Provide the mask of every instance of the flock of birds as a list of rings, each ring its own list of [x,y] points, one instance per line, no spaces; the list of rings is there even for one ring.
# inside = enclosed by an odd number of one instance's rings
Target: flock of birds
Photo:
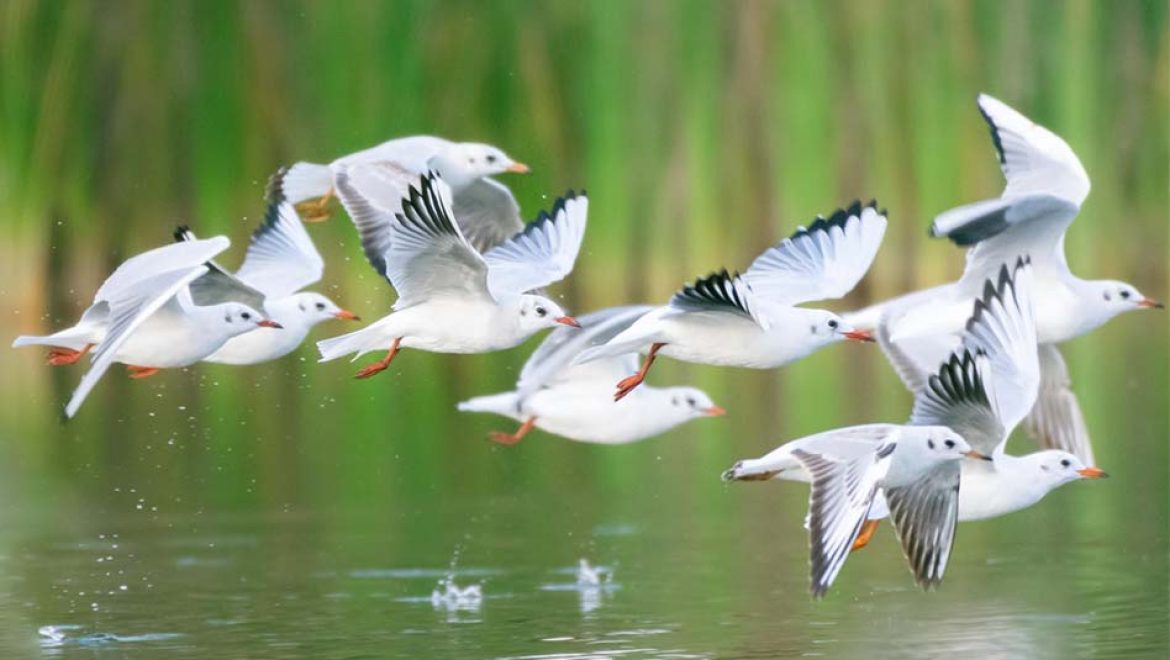
[[[908,294],[844,316],[799,305],[847,295],[874,262],[886,228],[886,214],[874,202],[841,208],[767,249],[741,274],[721,270],[681,288],[664,306],[616,306],[573,318],[541,290],[570,274],[586,231],[588,197],[571,190],[526,225],[511,192],[491,176],[529,170],[493,146],[422,137],[399,138],[324,165],[299,163],[279,171],[270,183],[268,211],[234,274],[213,260],[231,246],[227,236],[200,239],[185,226],[175,232],[176,242],[131,257],[104,282],[76,326],[45,336],[21,336],[13,346],[48,345],[50,365],[72,364],[91,353],[92,365],[64,409],[70,418],[113,362],[126,364],[133,379],[202,361],[244,365],[277,359],[295,350],[317,322],[358,318],[324,296],[301,290],[320,280],[325,266],[303,223],[324,220],[336,196],[354,222],[369,264],[398,292],[392,313],[362,329],[317,343],[323,361],[385,351],[356,374],[365,379],[385,370],[404,347],[443,353],[480,353],[512,348],[542,329],[555,328],[525,363],[514,390],[461,402],[459,410],[499,414],[521,423],[514,433],[493,433],[494,441],[513,445],[534,427],[579,441],[614,444],[651,437],[694,418],[725,414],[703,391],[688,387],[658,388],[642,384],[658,356],[697,363],[764,369],[777,368],[841,340],[876,341],[916,399],[907,424],[876,423],[831,430],[789,442],[760,458],[739,461],[722,475],[729,481],[783,479],[810,482],[809,528],[813,595],[825,594],[851,552],[867,544],[882,518],[890,517],[917,582],[928,589],[942,581],[958,521],[998,516],[1032,505],[1063,483],[1106,475],[1095,467],[1085,423],[1057,345],[1132,309],[1162,307],[1122,281],[1083,280],[1071,273],[1063,253],[1064,235],[1091,188],[1082,165],[1065,141],[996,99],[982,94],[977,104],[987,124],[1007,182],[1001,197],[955,208],[936,217],[930,234],[968,248],[965,272],[957,282]],[[1044,450],[1019,457],[1005,453],[1005,442],[1020,422]]]

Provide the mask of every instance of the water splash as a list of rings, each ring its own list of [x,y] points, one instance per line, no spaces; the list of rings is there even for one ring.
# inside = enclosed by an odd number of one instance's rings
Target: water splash
[[[482,605],[483,599],[482,585],[477,583],[462,587],[455,583],[453,574],[449,574],[438,582],[431,595],[431,602],[435,609],[441,609],[450,612],[465,610],[478,611]]]

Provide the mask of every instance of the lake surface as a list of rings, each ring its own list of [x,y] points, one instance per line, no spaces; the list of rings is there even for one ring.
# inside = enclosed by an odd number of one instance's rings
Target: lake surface
[[[946,651],[981,657],[1148,656],[1167,647],[1167,471],[1164,346],[1140,347],[1166,324],[1162,317],[1133,315],[1100,332],[1102,381],[1085,388],[1100,461],[1112,479],[1069,484],[1032,509],[999,520],[961,525],[946,581],[937,593],[916,589],[888,525],[869,547],[853,556],[825,601],[813,602],[806,594],[805,488],[797,484],[722,484],[718,472],[738,458],[757,454],[788,437],[775,429],[796,427],[805,432],[841,423],[816,410],[795,420],[749,405],[758,388],[769,398],[784,376],[663,365],[662,382],[732,374],[728,388],[708,388],[732,413],[725,419],[701,420],[667,435],[628,447],[588,447],[535,432],[515,447],[497,447],[483,439],[493,419],[391,405],[414,389],[408,361],[380,383],[349,382],[348,368],[300,363],[254,371],[258,391],[303,370],[330,377],[296,387],[302,401],[318,399],[321,406],[287,406],[283,416],[257,412],[267,402],[227,396],[217,368],[128,384],[115,372],[73,425],[56,423],[53,383],[33,368],[23,388],[7,392],[8,429],[0,472],[0,641],[7,657],[450,657],[772,657],[787,655],[934,657]],[[343,404],[369,396],[385,398],[385,434],[353,433]],[[448,575],[461,587],[480,585],[479,602],[433,601],[432,594]],[[574,573],[580,559],[612,568],[612,583],[580,589]],[[891,390],[875,356],[865,352],[859,362],[873,363],[882,390]],[[840,359],[844,346],[810,358],[812,366]]]

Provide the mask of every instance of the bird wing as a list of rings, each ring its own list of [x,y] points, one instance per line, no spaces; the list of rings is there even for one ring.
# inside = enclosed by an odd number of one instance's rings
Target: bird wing
[[[1027,431],[1043,448],[1064,450],[1074,454],[1087,465],[1095,465],[1089,434],[1076,394],[1072,391],[1067,366],[1057,346],[1049,343],[1039,346],[1040,383],[1039,394],[1034,406],[1025,421]]]
[[[481,255],[469,245],[452,219],[449,187],[433,172],[422,177],[418,186],[410,185],[408,195],[391,225],[389,247],[384,259],[386,275],[399,294],[394,309],[402,309],[437,295],[450,295],[488,298],[488,266]]]
[[[888,470],[890,457],[896,445],[890,441],[879,445],[867,444],[853,444],[859,450],[847,455],[814,452],[809,448],[795,448],[792,454],[812,476],[809,503],[810,561],[811,593],[820,598],[832,584],[849,554],[871,507],[878,483]]]
[[[1001,451],[1006,434],[988,391],[992,365],[986,355],[964,350],[953,355],[930,376],[924,388],[916,395],[912,413],[909,423],[913,425],[939,425],[948,427],[963,437],[973,449],[987,455]]]
[[[389,279],[386,266],[386,258],[390,248],[395,216],[402,208],[412,186],[420,180],[418,176],[390,161],[369,162],[338,167],[334,175],[334,186],[340,200],[358,231],[363,250],[370,264],[380,276]]]
[[[960,485],[960,461],[948,461],[937,466],[921,478],[908,485],[884,489],[884,495],[904,554],[919,585],[928,590],[938,585],[943,579],[953,541],[958,515],[958,493]]]
[[[237,302],[245,304],[257,310],[263,310],[266,298],[265,294],[242,280],[214,260],[209,258],[205,263],[209,271],[193,282],[189,288],[192,298],[192,304],[203,306],[213,305],[228,302]],[[172,233],[177,242],[200,240],[188,226],[180,226]]]
[[[885,212],[877,210],[876,201],[864,207],[857,201],[847,209],[838,209],[827,219],[819,217],[807,228],[801,227],[795,233],[764,252],[753,262],[743,276],[755,294],[770,302],[792,305],[810,301],[839,298],[848,293],[867,272],[883,239],[887,224]]]
[[[116,295],[108,300],[110,310],[107,333],[92,355],[92,366],[83,377],[65,408],[66,418],[73,417],[90,392],[113,362],[116,353],[142,323],[176,295],[183,288],[207,272],[208,268],[200,262],[194,266],[161,273],[140,281],[133,285],[118,290]]]
[[[203,264],[230,247],[230,240],[224,236],[216,236],[211,238],[186,240],[162,246],[134,256],[126,260],[108,277],[95,294],[94,303],[111,300],[120,296],[123,292],[156,275],[185,268],[193,268]]]
[[[677,312],[720,312],[738,315],[752,320],[766,329],[768,326],[766,317],[758,315],[753,300],[754,293],[745,279],[737,273],[733,274],[723,270],[698,279],[692,284],[685,285],[682,289],[674,294],[668,304],[668,309]]]
[[[271,298],[283,298],[321,279],[324,268],[324,261],[308,234],[293,205],[287,201],[271,202],[260,226],[253,233],[244,261],[235,276]]]
[[[484,253],[501,244],[526,228],[520,214],[520,208],[509,188],[491,178],[481,178],[462,188],[454,198],[454,210],[456,221],[473,247]]]
[[[517,384],[517,391],[524,396],[554,382],[565,380],[590,380],[594,378],[602,378],[610,384],[637,369],[637,353],[633,352],[577,365],[572,364],[577,355],[588,348],[602,345],[630,326],[635,321],[653,308],[649,306],[625,306],[608,308],[576,317],[582,328],[561,327],[551,332],[529,358],[522,369]]]
[[[519,233],[483,254],[488,267],[488,288],[497,300],[521,294],[561,280],[571,272],[582,242],[587,222],[588,199],[584,192],[580,194],[570,191],[557,201],[550,214],[543,211]]]

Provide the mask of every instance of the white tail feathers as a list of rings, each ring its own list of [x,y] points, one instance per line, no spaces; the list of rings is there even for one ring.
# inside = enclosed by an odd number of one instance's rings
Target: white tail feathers
[[[45,336],[19,336],[13,341],[12,348],[27,346],[47,346],[79,350],[84,349],[86,345],[98,342],[100,338],[96,337],[91,333],[83,329],[75,328],[70,328],[54,334]]]
[[[297,162],[278,176],[272,188],[285,199],[294,204],[309,200],[317,199],[327,194],[333,186],[333,177],[331,168],[327,165],[304,162]]]
[[[480,412],[493,413],[511,417],[515,417],[519,412],[520,396],[515,392],[506,392],[497,394],[475,397],[457,404],[457,410],[465,412]]]
[[[365,354],[383,348],[388,348],[389,344],[383,342],[381,346],[377,345],[383,335],[369,332],[374,325],[360,330],[333,338],[318,341],[316,345],[321,356],[320,362],[333,360],[353,353],[355,360]]]

